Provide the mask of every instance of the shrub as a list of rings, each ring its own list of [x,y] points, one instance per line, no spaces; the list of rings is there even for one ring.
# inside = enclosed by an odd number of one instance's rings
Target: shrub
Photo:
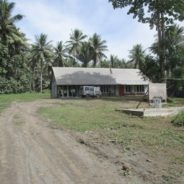
[[[30,88],[28,79],[26,77],[22,76],[19,80],[16,80],[12,78],[8,79],[6,79],[2,77],[0,77],[0,94],[5,94],[16,93],[20,93],[24,92],[29,91]]]
[[[180,127],[184,126],[184,111],[182,111],[174,117],[172,121],[172,122],[175,126],[179,126]]]

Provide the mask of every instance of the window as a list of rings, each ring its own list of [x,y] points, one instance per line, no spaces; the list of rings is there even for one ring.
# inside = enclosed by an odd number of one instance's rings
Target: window
[[[94,88],[92,87],[91,86],[90,91],[94,91]]]
[[[135,86],[131,85],[133,86],[129,85],[126,85],[125,88],[125,92],[128,93],[144,93],[144,85],[133,85]]]
[[[127,93],[131,93],[132,89],[131,91],[131,87],[132,86],[128,85],[126,87],[125,85],[125,90]]]
[[[142,85],[137,85],[136,87],[135,85],[134,91],[138,93],[144,93],[144,86]]]

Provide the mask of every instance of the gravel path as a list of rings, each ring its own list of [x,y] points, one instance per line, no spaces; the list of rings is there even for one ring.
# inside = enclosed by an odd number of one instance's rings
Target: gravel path
[[[79,144],[73,137],[63,130],[60,130],[49,128],[48,123],[39,117],[36,112],[40,106],[46,105],[48,104],[42,101],[36,101],[38,102],[20,103],[13,103],[11,107],[5,110],[0,116],[0,183],[3,184],[121,184],[125,183],[114,167],[110,162],[103,161],[87,150],[84,145]]]

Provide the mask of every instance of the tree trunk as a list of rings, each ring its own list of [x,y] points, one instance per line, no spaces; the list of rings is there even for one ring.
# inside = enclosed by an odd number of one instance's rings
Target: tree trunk
[[[165,68],[166,70],[166,62],[167,64],[166,58],[166,54],[165,39],[166,39],[165,36],[165,27],[164,16],[162,12],[161,15],[161,25],[162,39],[162,55],[163,59],[162,66],[162,75],[163,79],[162,82],[166,82],[167,78],[166,80],[166,73],[164,72],[166,72]]]
[[[162,82],[165,81],[165,48],[164,44],[165,34],[165,27],[164,18],[162,14],[158,12],[157,28],[158,38],[158,51],[159,57],[160,73],[160,80],[158,81]]]
[[[93,67],[96,67],[97,61],[96,57],[94,57],[93,60]]]
[[[43,59],[41,59],[41,66],[40,79],[40,91],[42,94],[43,89],[42,91],[43,79]]]
[[[40,91],[42,94],[42,86],[43,78],[42,74],[42,70],[41,68],[40,81]]]

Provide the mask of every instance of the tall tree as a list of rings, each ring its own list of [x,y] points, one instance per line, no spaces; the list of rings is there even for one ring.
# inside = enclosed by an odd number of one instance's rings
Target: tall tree
[[[67,46],[69,50],[69,54],[70,52],[74,57],[78,57],[80,50],[81,47],[84,40],[87,36],[83,34],[81,30],[77,29],[75,29],[70,35],[70,40],[68,41],[67,42],[68,45]]]
[[[114,55],[110,55],[110,59],[109,62],[111,67],[114,68],[126,68],[127,66],[126,65],[126,61],[124,59],[120,59],[116,56]]]
[[[183,44],[179,44],[183,42],[184,38],[184,28],[176,25],[171,25],[173,26],[167,26],[166,29],[165,34],[165,38],[163,41],[164,47],[165,45],[166,55],[165,53],[166,60],[164,68],[165,68],[166,72],[166,78],[171,77],[175,68],[178,67],[183,60]],[[152,52],[153,53],[157,55],[158,55],[159,52],[158,41],[157,39],[156,42],[152,44],[152,45],[150,48]]]
[[[109,0],[112,4],[114,8],[122,8],[129,7],[128,14],[133,14],[133,18],[138,18],[138,21],[143,23],[147,23],[149,24],[151,28],[156,27],[156,28],[158,35],[159,60],[160,70],[161,81],[163,81],[165,77],[165,68],[164,68],[166,60],[166,51],[164,43],[163,45],[163,41],[165,38],[165,25],[174,24],[172,23],[176,20],[184,20],[184,1],[182,0],[143,0],[139,1],[131,0]]]
[[[24,17],[20,14],[14,15],[13,17],[12,12],[15,6],[15,3],[10,3],[6,0],[0,0],[0,39],[2,43],[7,44],[7,42],[13,43],[15,41],[21,41],[22,37],[21,34],[17,28],[16,29],[15,23],[23,18]]]
[[[106,41],[101,39],[100,35],[99,35],[95,33],[89,40],[89,41],[92,51],[93,67],[95,67],[98,62],[100,62],[101,59],[106,57],[107,56],[103,53],[108,50],[107,49]]]
[[[62,40],[61,42],[60,40],[60,43],[59,41],[54,49],[54,54],[55,56],[53,65],[56,66],[63,67],[65,65],[64,60],[65,55],[66,51],[65,45],[64,47]]]
[[[13,11],[15,6],[15,3],[10,3],[6,0],[0,0],[0,77],[0,81],[2,81],[0,84],[0,89],[1,89],[0,93],[13,93],[22,92],[28,89],[28,77],[26,69],[26,61],[25,57],[26,55],[27,45],[25,35],[17,28],[15,23],[23,18],[23,16],[19,14],[15,15],[13,15]]]
[[[130,61],[128,61],[134,64],[134,68],[140,68],[140,66],[144,61],[145,57],[143,49],[141,44],[136,44],[138,45],[133,46],[132,50],[130,50],[130,56],[129,54]]]
[[[32,45],[32,51],[31,49],[32,55],[35,59],[36,58],[39,63],[40,71],[40,92],[42,92],[43,82],[43,71],[45,66],[47,66],[52,55],[52,49],[51,42],[49,41],[47,41],[47,35],[42,33],[41,34],[35,37],[36,41],[35,44]]]
[[[80,49],[79,56],[80,57],[78,57],[81,62],[82,60],[82,67],[87,67],[89,62],[92,60],[92,51],[90,47],[90,43],[88,42],[83,42]]]

